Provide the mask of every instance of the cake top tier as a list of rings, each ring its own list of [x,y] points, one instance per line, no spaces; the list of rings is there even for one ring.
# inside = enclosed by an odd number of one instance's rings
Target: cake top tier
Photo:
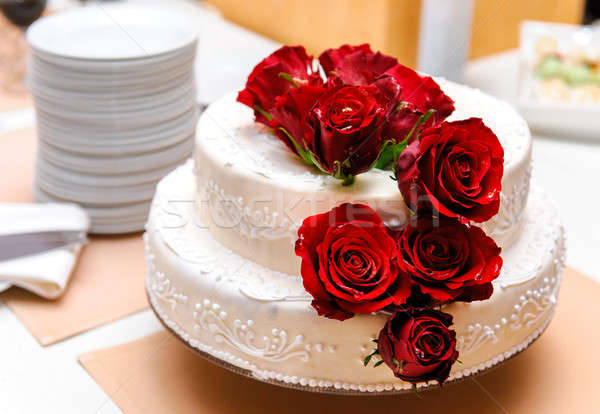
[[[232,250],[272,269],[293,274],[297,272],[300,260],[295,256],[293,247],[299,226],[306,217],[327,211],[343,202],[362,203],[373,207],[385,223],[397,227],[406,225],[409,215],[405,203],[395,181],[390,178],[391,171],[372,169],[358,176],[351,186],[343,186],[339,180],[318,171],[316,167],[307,166],[265,127],[254,122],[253,110],[235,101],[236,95],[231,93],[207,108],[199,121],[197,129],[195,155],[198,186],[197,210],[215,238]],[[497,135],[505,151],[499,214],[483,225],[487,233],[506,248],[518,234],[529,191],[529,169],[531,153],[531,138],[527,125],[511,106],[477,90],[440,80],[445,92],[455,100],[456,109],[450,118],[456,120],[479,116]]]
[[[235,92],[227,95],[209,107],[200,120],[197,131],[197,139],[215,162],[232,169],[254,174],[258,179],[277,180],[282,179],[286,181],[286,186],[301,190],[315,189],[315,185],[335,191],[353,192],[359,189],[365,192],[365,187],[369,187],[368,192],[398,191],[393,180],[380,179],[381,175],[388,176],[389,172],[374,169],[357,177],[357,185],[346,188],[340,188],[339,181],[321,173],[315,168],[308,167],[285,147],[282,142],[276,139],[267,128],[254,122],[253,113],[251,109],[237,102]],[[455,100],[456,109],[448,120],[458,120],[473,117],[480,117],[497,135],[505,151],[505,175],[510,175],[510,171],[524,164],[529,164],[531,141],[529,130],[526,123],[509,104],[494,98],[477,90],[441,79],[437,79],[444,92]],[[368,185],[359,185],[360,181],[367,181]]]

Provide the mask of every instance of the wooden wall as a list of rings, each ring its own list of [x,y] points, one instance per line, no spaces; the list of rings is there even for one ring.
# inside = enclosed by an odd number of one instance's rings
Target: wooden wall
[[[226,18],[285,44],[303,44],[315,55],[327,47],[334,47],[344,43],[370,43],[374,48],[397,57],[406,64],[414,66],[416,59],[420,9],[420,0],[205,0],[220,9]],[[518,43],[518,26],[520,21],[527,19],[575,23],[581,22],[585,0],[475,0],[475,7],[472,32],[471,57],[477,57],[516,47]]]

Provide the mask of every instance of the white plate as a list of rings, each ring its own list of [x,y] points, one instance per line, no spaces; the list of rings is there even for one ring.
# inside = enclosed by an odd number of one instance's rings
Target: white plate
[[[129,89],[123,90],[119,89],[107,88],[103,91],[94,92],[90,91],[60,89],[47,85],[36,84],[34,80],[28,80],[30,90],[34,96],[40,96],[44,98],[59,101],[63,100],[70,102],[86,102],[89,104],[97,103],[100,105],[117,101],[132,103],[132,104],[141,102],[151,100],[162,95],[168,94],[173,90],[179,88],[191,88],[194,84],[193,77],[188,75],[164,84],[158,83],[155,85],[140,89]]]
[[[93,222],[99,220],[103,222],[117,221],[122,219],[124,220],[131,221],[138,217],[143,217],[147,215],[151,202],[144,202],[142,203],[134,203],[122,206],[106,207],[92,207],[82,203],[78,203],[81,207],[85,209],[87,214]],[[61,199],[45,192],[45,191],[34,185],[33,192],[34,200],[40,202],[65,202],[66,200]]]
[[[142,126],[135,126],[130,128],[126,128],[122,125],[113,126],[106,124],[99,126],[71,122],[69,123],[54,117],[50,117],[41,112],[36,113],[36,119],[38,124],[42,124],[57,133],[69,136],[83,135],[92,140],[114,140],[139,138],[143,141],[149,136],[161,134],[179,127],[183,124],[187,125],[187,122],[195,122],[198,115],[198,110],[195,106],[181,115],[160,123],[153,123]]]
[[[40,80],[32,70],[27,75],[26,82],[30,91],[34,93],[42,93],[50,96],[61,95],[78,97],[90,99],[107,100],[148,97],[168,92],[170,90],[188,84],[194,84],[194,79],[190,70],[187,70],[172,76],[168,72],[150,82],[144,83],[125,85],[120,85],[108,82],[73,82],[66,80],[62,80],[56,83],[52,81]]]
[[[101,208],[97,208],[81,205],[91,219],[90,233],[95,234],[117,234],[135,232],[143,230],[146,222],[151,202],[140,203],[117,207]],[[67,201],[47,194],[36,186],[34,186],[33,192],[35,202],[63,202]],[[135,215],[122,215],[129,212],[135,212]]]
[[[198,48],[195,43],[190,46],[173,53],[157,56],[150,57],[145,59],[129,60],[98,61],[88,60],[72,60],[57,56],[46,54],[32,49],[32,55],[35,55],[35,59],[68,72],[77,72],[91,74],[99,74],[114,73],[115,75],[122,74],[131,74],[140,71],[143,73],[152,73],[163,70],[189,60],[194,54],[194,48]]]
[[[88,111],[96,113],[109,113],[114,112],[119,113],[129,111],[137,111],[154,108],[162,107],[172,102],[181,100],[188,95],[194,97],[195,91],[194,83],[192,80],[179,86],[158,94],[141,97],[120,99],[119,97],[103,100],[96,99],[93,95],[89,95],[85,98],[70,98],[60,97],[60,93],[48,94],[47,92],[54,93],[49,90],[42,92],[40,89],[31,91],[36,104],[48,105],[70,111],[79,112]]]
[[[40,101],[36,101],[36,108],[38,116],[53,119],[60,123],[71,125],[72,124],[78,124],[84,128],[94,128],[100,130],[113,130],[118,131],[122,129],[135,128],[158,124],[183,115],[196,105],[195,100],[195,95],[188,93],[182,98],[158,108],[154,107],[150,108],[131,111],[122,111],[119,113],[106,113],[75,111],[63,109],[46,102]]]
[[[562,100],[536,96],[539,79],[534,76],[539,57],[538,46],[539,39],[552,39],[555,44],[557,53],[568,56],[572,54],[579,55],[597,56],[600,51],[600,28],[592,26],[585,26],[556,23],[526,21],[521,24],[520,33],[519,68],[519,87],[516,99],[517,108],[532,129],[552,135],[573,136],[596,140],[600,140],[600,102],[578,102],[566,98]],[[576,88],[565,87],[568,95],[575,92]]]
[[[193,131],[197,118],[197,113],[193,110],[186,113],[181,116],[160,124],[136,128],[129,130],[104,130],[93,128],[76,128],[75,124],[59,123],[52,119],[52,120],[41,117],[37,117],[37,127],[55,137],[59,138],[68,143],[102,147],[118,145],[122,143],[125,145],[134,145],[167,137],[180,134],[186,131]]]
[[[138,185],[128,186],[94,187],[90,186],[78,186],[74,184],[66,184],[43,174],[38,170],[34,179],[36,186],[42,189],[46,192],[59,198],[73,202],[96,206],[113,206],[150,201],[155,191],[156,183],[147,183]]]
[[[69,91],[82,91],[106,93],[106,88],[110,88],[110,90],[116,92],[140,89],[177,81],[187,75],[188,77],[193,71],[193,58],[183,64],[162,69],[156,73],[146,75],[141,73],[134,73],[134,76],[123,76],[119,75],[107,76],[72,75],[65,71],[41,68],[34,64],[28,67],[27,72],[28,83],[32,88],[39,87],[46,87]]]
[[[97,145],[91,140],[80,139],[79,141],[72,141],[58,136],[44,130],[43,126],[38,126],[38,138],[45,143],[63,151],[86,156],[114,157],[119,158],[132,155],[160,152],[162,149],[167,148],[188,139],[193,139],[194,135],[193,128],[153,140],[146,140],[142,142],[135,142],[130,144],[125,142],[115,141],[113,143],[101,142],[101,145]]]
[[[95,234],[118,234],[135,233],[143,231],[147,220],[147,216],[138,221],[130,223],[122,224],[99,224],[92,222],[90,229],[90,233]]]
[[[117,191],[117,189],[101,191],[97,189],[88,188],[84,189],[72,189],[60,187],[54,184],[36,177],[34,184],[46,192],[53,195],[58,198],[75,203],[80,203],[100,207],[109,207],[125,205],[133,203],[146,202],[150,202],[154,193],[154,187],[146,190],[139,189],[135,191],[131,191],[127,193],[123,191]]]
[[[55,148],[40,141],[38,147],[38,155],[46,159],[50,162],[57,166],[79,172],[95,175],[117,175],[138,172],[145,172],[155,170],[172,164],[191,155],[194,143],[193,139],[189,139],[160,151],[152,153],[128,156],[120,158],[109,157],[88,157],[81,155],[66,152]]]
[[[190,45],[197,40],[197,31],[185,16],[165,9],[136,5],[106,5],[95,4],[50,15],[36,21],[27,31],[27,39],[32,48],[48,54],[75,60],[123,60],[142,59],[172,52]]]
[[[194,43],[189,46],[171,53],[141,59],[133,60],[96,61],[84,60],[72,60],[48,54],[32,49],[28,57],[41,67],[63,71],[69,74],[74,74],[98,76],[131,76],[137,73],[145,75],[151,75],[171,67],[175,67],[187,62],[197,54],[197,44]]]
[[[600,140],[600,105],[588,106],[570,102],[559,103],[547,102],[541,102],[521,97],[516,104],[519,112],[525,119],[531,128],[537,131],[552,135],[573,136],[577,136],[589,139]]]
[[[170,165],[151,171],[134,174],[99,176],[74,172],[54,165],[41,157],[38,157],[36,161],[36,169],[38,169],[41,175],[51,176],[66,183],[71,183],[80,186],[108,186],[117,184],[127,186],[153,182],[157,182],[169,172],[182,163],[185,159],[177,161]]]

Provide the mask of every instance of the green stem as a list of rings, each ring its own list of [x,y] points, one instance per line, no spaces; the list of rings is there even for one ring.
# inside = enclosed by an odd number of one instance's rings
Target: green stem
[[[306,164],[310,165],[314,164],[310,156],[308,151],[302,148],[285,128],[279,126],[279,130],[283,132],[293,144],[300,157]]]
[[[347,186],[352,185],[355,181],[355,177],[356,176],[350,175],[346,177],[342,183],[343,186]]]

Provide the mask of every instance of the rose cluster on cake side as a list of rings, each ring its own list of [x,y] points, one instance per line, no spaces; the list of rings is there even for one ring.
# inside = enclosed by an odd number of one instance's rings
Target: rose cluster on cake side
[[[451,315],[441,311],[442,306],[454,302],[469,302],[489,299],[493,292],[492,281],[498,277],[502,266],[501,249],[476,223],[486,222],[498,213],[505,152],[494,132],[479,118],[450,122],[445,120],[454,110],[453,100],[445,94],[434,80],[400,64],[392,57],[373,52],[368,45],[344,46],[323,52],[316,61],[301,46],[280,48],[255,67],[237,100],[254,109],[256,121],[272,128],[276,136],[308,164],[350,185],[355,176],[372,168],[391,169],[406,204],[413,214],[404,229],[388,228],[374,209],[364,204],[344,203],[326,212],[307,217],[299,228],[294,252],[302,259],[300,271],[305,289],[313,298],[312,305],[320,316],[343,321],[356,315],[382,311],[390,313],[387,322],[374,342],[377,348],[365,358],[365,366],[375,357],[375,366],[386,364],[398,378],[415,384],[435,380],[441,385],[447,379],[458,356]]]

